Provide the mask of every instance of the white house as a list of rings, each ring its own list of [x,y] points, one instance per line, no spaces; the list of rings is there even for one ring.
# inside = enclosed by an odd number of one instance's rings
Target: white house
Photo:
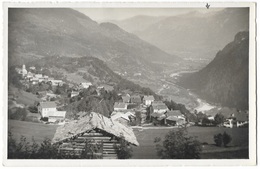
[[[54,86],[62,86],[64,82],[61,80],[49,80],[50,83],[51,81],[51,85]]]
[[[56,103],[54,102],[40,102],[40,104],[38,106],[38,111],[40,114],[42,118],[48,118],[48,122],[64,121],[62,120],[64,120],[66,115],[66,111],[58,111],[56,108]]]
[[[82,82],[81,84],[80,82],[80,87],[86,89],[88,89],[91,85],[92,87],[92,83],[90,82]]]
[[[56,103],[54,102],[40,102],[40,104],[38,106],[38,114],[39,112],[42,118],[47,117],[49,117],[49,112],[53,112],[57,111],[56,107]]]
[[[147,95],[149,96],[144,96],[143,100],[143,104],[147,105],[147,106],[151,105],[154,101],[155,100],[153,95]]]

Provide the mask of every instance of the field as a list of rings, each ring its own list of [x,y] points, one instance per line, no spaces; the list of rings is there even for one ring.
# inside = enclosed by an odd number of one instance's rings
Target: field
[[[187,129],[190,136],[197,136],[198,140],[203,143],[208,143],[208,145],[204,145],[201,157],[206,159],[221,158],[248,158],[248,128],[235,128],[231,129],[227,128],[211,127],[191,127]],[[36,142],[40,143],[46,138],[52,139],[58,126],[56,125],[48,125],[37,123],[26,122],[13,120],[8,120],[8,127],[10,132],[10,128],[15,138],[19,139],[21,135],[26,136],[29,142],[33,136]],[[169,130],[178,130],[176,129],[145,129],[141,131],[134,129],[136,136],[140,146],[136,147],[133,146],[133,159],[158,159],[155,148],[154,139],[156,137],[160,137],[164,139],[165,134],[169,132]],[[225,131],[232,136],[232,140],[228,148],[219,148],[214,145],[213,136],[215,134],[222,133]]]
[[[196,136],[198,140],[202,143],[207,143],[208,145],[203,145],[203,153],[201,157],[204,158],[220,158],[222,154],[224,155],[231,151],[231,152],[236,151],[240,151],[241,149],[245,150],[248,146],[248,128],[237,128],[229,129],[231,128],[208,127],[191,127],[187,129],[190,136]],[[138,159],[155,159],[159,157],[156,154],[154,139],[155,137],[159,137],[164,140],[165,135],[171,130],[178,130],[176,129],[150,129],[139,131],[136,128],[134,131],[140,145],[139,147],[133,147],[133,158]],[[213,138],[214,134],[222,133],[225,131],[232,136],[232,140],[228,148],[220,148],[215,146]],[[243,158],[247,158],[247,155],[244,155]],[[235,158],[240,158],[235,156],[231,156]],[[238,154],[230,153],[236,155]],[[208,153],[208,157],[207,156]]]

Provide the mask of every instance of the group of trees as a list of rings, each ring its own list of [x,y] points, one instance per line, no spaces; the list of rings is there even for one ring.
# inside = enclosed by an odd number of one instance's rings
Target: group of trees
[[[171,100],[172,101],[164,101],[164,102],[170,111],[171,110],[180,110],[183,115],[185,116],[187,121],[192,122],[196,122],[196,116],[189,111],[185,106],[186,105],[175,103],[175,102]]]
[[[214,135],[214,142],[217,144],[215,145],[221,147],[223,143],[224,147],[228,147],[227,146],[231,141],[232,139],[230,135],[225,132],[222,134],[220,133],[216,135]]]
[[[200,154],[202,150],[201,143],[194,137],[188,136],[188,134],[186,128],[182,128],[178,130],[173,130],[168,133],[165,137],[161,144],[161,138],[155,138],[154,142],[156,143],[156,148],[158,156],[163,159],[198,159],[200,158]]]

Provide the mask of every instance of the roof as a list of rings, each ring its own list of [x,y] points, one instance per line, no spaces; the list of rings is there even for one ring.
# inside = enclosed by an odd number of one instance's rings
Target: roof
[[[56,103],[54,102],[40,102],[40,106],[43,108],[56,108]]]
[[[116,102],[115,101],[114,108],[126,108],[127,106],[127,104],[125,103],[120,102]]]
[[[143,100],[155,100],[153,95],[147,95],[149,96],[144,96]]]
[[[112,121],[113,120],[116,120],[120,118],[122,118],[128,121],[130,121],[130,120],[127,114],[126,114],[119,112],[111,116]]]
[[[168,109],[168,108],[165,104],[163,105],[152,105],[153,109]]]
[[[129,96],[125,95],[127,96],[122,96],[122,100],[125,102],[129,102],[130,100],[130,96]]]
[[[79,119],[80,120],[75,120],[61,126],[57,128],[56,132],[52,141],[52,143],[56,143],[59,142],[64,141],[73,137],[78,136],[93,129],[98,129],[102,130],[119,138],[122,137],[128,142],[134,145],[139,145],[139,144],[132,129],[121,124],[100,114],[93,112],[92,112],[88,115],[86,115]]]
[[[171,111],[167,111],[166,115],[169,116],[183,116],[183,115],[180,110],[169,110]]]
[[[237,121],[248,121],[248,114],[243,112],[238,112],[234,114],[235,117]]]
[[[131,102],[141,103],[141,97],[138,95],[135,95],[131,96]]]
[[[164,113],[161,113],[155,112],[150,115],[153,117],[160,117],[164,115]]]
[[[184,121],[184,119],[179,118],[172,116],[170,116],[165,119],[167,120],[179,122],[177,121]]]
[[[57,117],[65,117],[66,113],[66,111],[51,111],[53,112],[48,112],[48,116]]]

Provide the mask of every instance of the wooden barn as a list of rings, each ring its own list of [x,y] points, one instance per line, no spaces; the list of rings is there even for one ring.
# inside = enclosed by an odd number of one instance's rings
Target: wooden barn
[[[52,141],[53,144],[58,144],[60,153],[65,155],[69,155],[80,156],[84,153],[92,158],[105,159],[116,159],[118,158],[116,150],[116,146],[120,145],[120,139],[124,140],[128,143],[133,145],[138,146],[139,144],[132,129],[125,126],[111,119],[97,113],[92,112],[88,114],[84,115],[78,120],[73,121],[57,128],[56,132]]]

